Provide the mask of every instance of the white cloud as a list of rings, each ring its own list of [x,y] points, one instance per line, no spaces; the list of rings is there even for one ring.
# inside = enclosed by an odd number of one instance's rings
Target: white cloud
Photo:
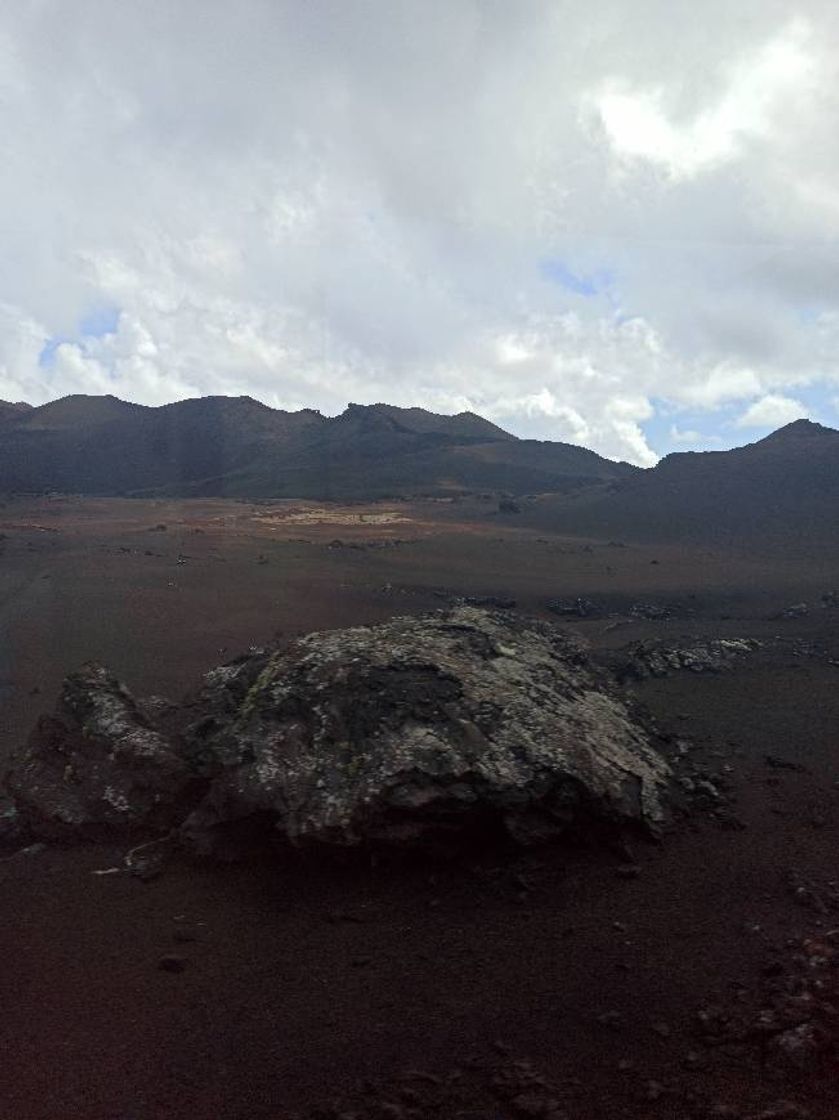
[[[709,0],[701,9],[664,0],[599,0],[578,11],[544,0],[519,5],[413,0],[301,5],[290,0],[185,0],[172,4],[23,1],[0,13],[0,293],[0,397],[39,402],[70,391],[107,391],[149,404],[205,392],[249,393],[273,405],[339,411],[349,400],[474,409],[527,436],[578,440],[605,454],[644,463],[655,460],[643,430],[659,402],[708,414],[700,426],[710,440],[721,407],[839,380],[839,159],[833,136],[839,105],[839,12],[825,2],[803,0],[793,21],[783,0]],[[548,260],[579,276],[609,276],[589,298],[549,279]],[[81,326],[94,309],[115,308],[114,332],[95,338]],[[48,339],[53,358],[38,361]]]
[[[691,445],[695,445],[703,441],[703,436],[701,432],[690,429],[681,430],[675,425],[671,425],[669,434],[671,442],[679,444]]]
[[[739,428],[762,427],[779,427],[801,418],[808,418],[808,410],[800,401],[780,395],[770,394],[753,403],[735,422],[735,426]]]
[[[785,99],[807,93],[816,79],[814,62],[809,50],[810,28],[798,17],[760,48],[722,65],[724,85],[711,103],[700,107],[691,120],[674,123],[667,110],[668,93],[677,92],[661,86],[633,91],[622,90],[620,82],[609,82],[595,101],[609,140],[618,154],[627,157],[641,158],[662,166],[673,180],[689,178],[740,155],[750,137],[765,138],[772,131],[774,111]]]

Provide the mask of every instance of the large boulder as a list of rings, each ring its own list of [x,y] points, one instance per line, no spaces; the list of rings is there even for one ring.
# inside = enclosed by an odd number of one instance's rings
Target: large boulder
[[[55,713],[40,718],[23,749],[14,756],[5,783],[17,805],[18,819],[36,834],[65,839],[80,835],[93,837],[173,824],[183,797],[192,780],[190,769],[171,741],[157,730],[126,688],[105,667],[91,662],[66,678]]]
[[[634,823],[656,828],[662,818],[661,793],[668,769],[609,678],[595,672],[579,644],[549,625],[502,613],[462,607],[430,616],[399,618],[379,626],[311,634],[286,651],[243,660],[210,673],[200,705],[202,716],[187,737],[191,756],[206,765],[214,758],[219,767],[201,804],[187,818],[183,833],[205,844],[216,826],[247,819],[269,820],[293,842],[314,841],[351,845],[366,840],[407,840],[480,822],[503,824],[517,839],[537,839],[557,834],[576,822]]]
[[[12,767],[7,785],[31,830],[43,835],[177,828],[182,839],[200,850],[213,850],[221,839],[242,826],[277,831],[291,841],[351,845],[372,841],[407,842],[474,829],[504,828],[519,841],[547,839],[573,826],[634,824],[655,830],[661,824],[668,769],[610,676],[592,666],[580,645],[547,623],[465,606],[422,617],[399,618],[378,626],[310,634],[283,651],[254,651],[208,674],[203,691],[170,723],[183,729],[177,734],[164,733],[153,706],[140,704],[103,668],[92,664],[67,679],[56,715],[42,720]]]

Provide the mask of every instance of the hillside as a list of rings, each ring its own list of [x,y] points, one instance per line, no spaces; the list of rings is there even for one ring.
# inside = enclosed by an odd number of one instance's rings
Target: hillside
[[[638,472],[622,484],[619,492],[591,493],[569,501],[549,499],[539,505],[534,517],[539,523],[565,527],[571,532],[614,535],[636,540],[680,540],[718,545],[744,545],[750,542],[828,542],[839,538],[839,431],[805,420],[798,420],[750,445],[726,451],[676,453],[666,457],[652,469]]]
[[[439,415],[417,408],[352,404],[339,416],[330,419],[313,410],[290,412],[273,409],[248,397],[205,397],[153,408],[130,404],[114,398],[76,395],[23,411],[9,405],[0,432],[0,491],[57,491],[109,495],[133,495],[336,498],[345,499],[417,494],[444,494],[483,489],[517,494],[574,489],[595,482],[614,482],[634,475],[636,468],[611,462],[587,450],[566,444],[520,440],[475,414]]]
[[[0,425],[9,420],[15,420],[20,419],[21,414],[31,409],[31,406],[23,402],[14,402],[0,401]]]

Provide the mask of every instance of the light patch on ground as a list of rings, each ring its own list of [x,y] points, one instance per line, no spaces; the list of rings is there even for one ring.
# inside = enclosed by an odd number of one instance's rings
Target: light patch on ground
[[[296,509],[287,513],[264,515],[259,515],[256,519],[263,523],[275,523],[279,524],[290,523],[314,525],[319,524],[352,525],[377,525],[410,522],[412,519],[392,510],[370,511],[361,511],[339,507],[333,508],[318,507],[306,509]]]

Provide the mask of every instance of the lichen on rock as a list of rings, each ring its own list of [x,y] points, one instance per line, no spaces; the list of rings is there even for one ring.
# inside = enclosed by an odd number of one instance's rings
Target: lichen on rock
[[[208,674],[201,694],[179,713],[186,730],[172,736],[153,724],[153,708],[143,707],[103,667],[89,666],[67,679],[56,717],[43,718],[9,773],[8,787],[35,832],[175,826],[182,840],[201,850],[213,850],[215,838],[230,826],[258,822],[292,841],[350,845],[373,841],[410,842],[485,826],[503,828],[521,842],[548,839],[577,824],[634,824],[657,829],[669,770],[610,676],[592,666],[581,645],[552,625],[509,613],[462,606],[422,617],[397,618],[380,625],[309,634],[282,651],[256,650]]]
[[[76,834],[92,836],[160,825],[171,817],[191,777],[187,765],[170,740],[154,728],[126,688],[104,666],[92,662],[66,678],[55,714],[41,717],[23,749],[14,756],[5,783],[27,825],[41,835],[69,838]]]
[[[353,844],[368,839],[415,839],[431,831],[457,829],[480,813],[497,820],[519,839],[555,834],[583,818],[657,826],[662,819],[661,793],[668,769],[608,678],[594,672],[581,646],[549,624],[468,606],[420,618],[398,618],[378,626],[311,634],[290,648],[250,666],[249,688],[230,719],[218,721],[209,736],[203,723],[195,729],[203,750],[226,762],[204,799],[184,824],[185,834],[198,837],[218,823],[262,813],[291,840]],[[213,676],[209,679],[201,707],[224,711],[230,680]]]

